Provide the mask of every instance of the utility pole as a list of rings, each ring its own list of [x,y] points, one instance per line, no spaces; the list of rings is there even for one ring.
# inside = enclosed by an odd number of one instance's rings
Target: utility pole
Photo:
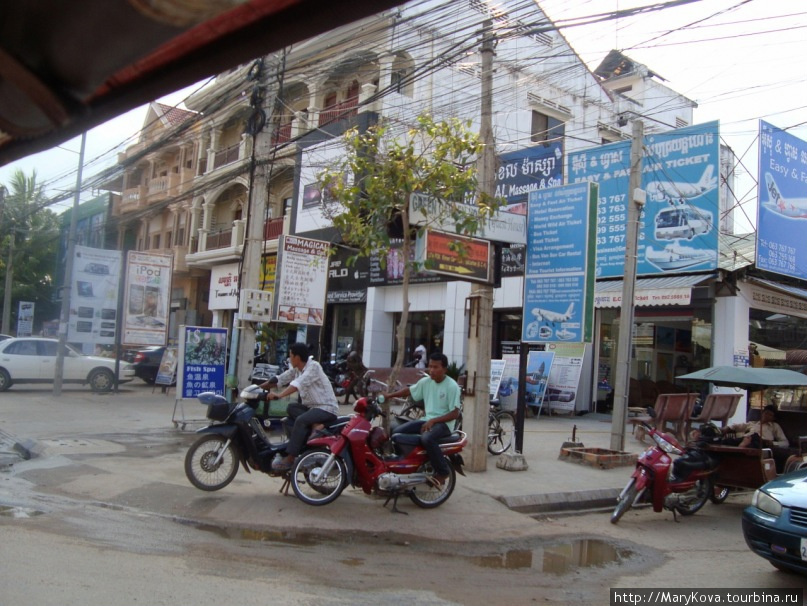
[[[466,402],[463,425],[470,439],[470,456],[467,467],[475,472],[486,471],[489,400],[490,366],[492,343],[493,286],[489,284],[474,283],[471,290],[469,310],[468,371]],[[492,126],[492,90],[495,37],[492,31],[492,22],[488,20],[484,22],[481,49],[481,113],[480,138],[484,147],[478,161],[479,189],[481,193],[493,196],[495,189],[495,145]]]
[[[14,249],[15,231],[13,223],[10,223],[10,231],[9,256],[6,268],[3,305],[2,324],[0,331],[5,334],[10,334],[11,293],[13,282],[13,255]],[[2,223],[2,217],[4,213],[6,190],[4,186],[0,185],[0,223]]]
[[[82,176],[86,139],[86,131],[81,135],[81,141],[75,191],[74,196],[68,238],[67,254],[62,292],[62,301],[59,328],[59,340],[54,374],[53,395],[57,397],[61,395],[63,379],[64,360],[66,345],[73,278],[73,271],[76,240],[77,217],[81,190]],[[118,317],[118,331],[122,325],[122,319]]]
[[[253,142],[249,193],[248,222],[239,285],[239,289],[260,289],[259,276],[264,246],[264,229],[268,199],[268,164],[264,161],[270,157],[273,130],[274,126],[267,122],[265,113],[266,65],[262,60],[254,84],[251,102],[255,119],[253,123],[262,127],[251,133]],[[238,332],[236,375],[240,381],[245,381],[251,372],[255,346],[255,331],[244,327],[243,321],[239,321],[240,327],[234,323],[233,330]]]
[[[634,315],[634,297],[636,274],[640,215],[645,202],[645,193],[641,188],[643,122],[637,119],[633,121],[628,196],[628,212],[621,311],[617,345],[617,358],[615,372],[614,397],[610,450],[622,451],[624,449],[625,429],[627,418],[632,346],[632,335]]]

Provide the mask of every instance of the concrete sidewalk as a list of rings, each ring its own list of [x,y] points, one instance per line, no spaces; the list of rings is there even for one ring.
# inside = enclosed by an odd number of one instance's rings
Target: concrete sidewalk
[[[509,471],[496,467],[500,457],[488,455],[486,471],[459,476],[455,493],[445,505],[425,513],[403,498],[398,506],[412,515],[390,517],[389,507],[351,487],[334,504],[312,509],[293,497],[278,494],[283,481],[255,472],[248,474],[241,470],[233,483],[218,493],[197,491],[185,477],[183,463],[186,449],[195,439],[193,430],[204,425],[204,407],[193,402],[184,402],[186,431],[173,427],[174,393],[163,394],[143,384],[125,385],[119,394],[96,395],[81,389],[67,390],[56,403],[46,388],[30,389],[20,386],[0,395],[0,450],[6,458],[19,455],[18,443],[33,456],[27,461],[21,456],[3,471],[50,493],[86,501],[108,503],[218,527],[238,526],[259,529],[316,529],[319,533],[350,529],[358,533],[422,536],[435,523],[457,539],[494,540],[509,536],[525,536],[524,513],[544,514],[611,506],[632,472],[632,467],[600,469],[558,459],[562,444],[570,440],[576,426],[576,439],[588,448],[610,448],[610,415],[548,416],[526,418],[523,455],[529,467],[524,471]],[[626,451],[639,453],[646,447],[632,437],[627,428]],[[12,482],[0,483],[0,501],[13,501]]]

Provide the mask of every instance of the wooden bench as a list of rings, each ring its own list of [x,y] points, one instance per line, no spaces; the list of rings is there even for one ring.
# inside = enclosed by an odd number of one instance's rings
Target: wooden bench
[[[710,422],[720,422],[722,427],[726,427],[728,423],[728,419],[732,417],[743,394],[709,394],[705,400],[703,406],[698,416],[688,418],[685,434],[688,437],[692,428],[693,424],[702,424]]]
[[[648,423],[663,431],[671,431],[678,439],[683,441],[688,420],[693,410],[697,394],[693,393],[675,393],[658,395],[654,408],[654,416],[628,418],[628,422],[633,425],[634,433],[639,441],[643,441],[645,433],[641,423]],[[637,425],[643,431],[636,431]]]

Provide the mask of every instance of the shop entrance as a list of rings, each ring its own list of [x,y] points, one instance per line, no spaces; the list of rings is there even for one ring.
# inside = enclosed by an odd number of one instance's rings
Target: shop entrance
[[[410,313],[405,342],[405,352],[404,361],[406,365],[412,361],[415,348],[422,342],[426,347],[428,353],[430,354],[436,351],[442,351],[444,334],[445,312],[418,312]],[[393,349],[390,364],[393,365],[397,353],[396,342],[393,336]],[[395,327],[400,322],[401,314],[397,312],[394,316]]]

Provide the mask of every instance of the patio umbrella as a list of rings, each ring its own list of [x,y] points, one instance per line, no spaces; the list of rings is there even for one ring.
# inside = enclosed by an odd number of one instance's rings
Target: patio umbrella
[[[787,369],[722,366],[716,366],[703,369],[684,375],[678,376],[676,379],[709,382],[717,386],[744,388],[749,391],[757,391],[772,387],[790,387],[807,386],[807,375]]]

